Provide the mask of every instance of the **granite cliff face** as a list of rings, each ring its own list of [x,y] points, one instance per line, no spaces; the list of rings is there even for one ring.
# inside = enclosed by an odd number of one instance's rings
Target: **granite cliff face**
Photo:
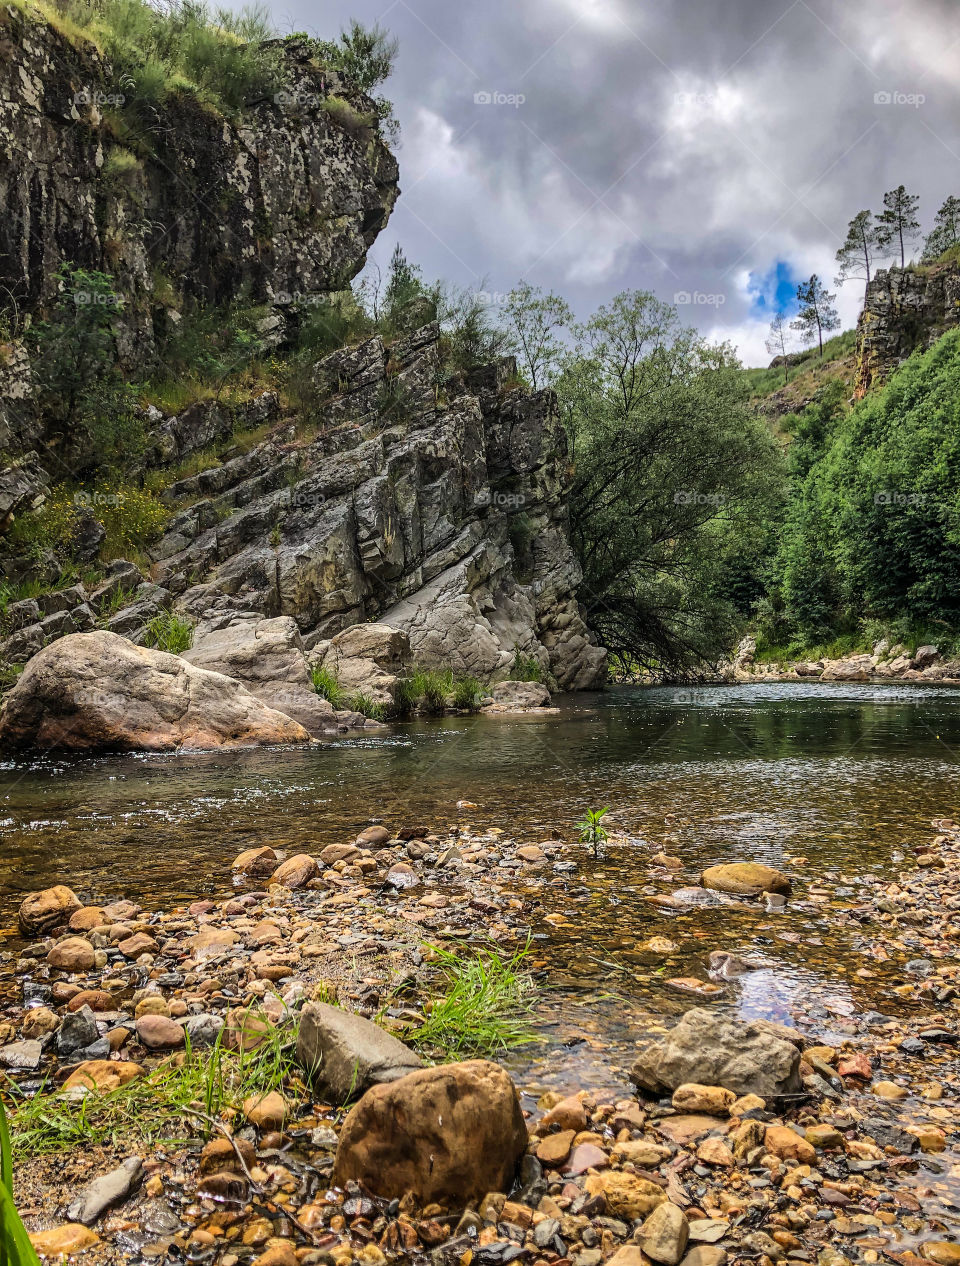
[[[858,325],[858,352],[855,391],[858,398],[882,383],[894,368],[918,349],[928,348],[960,319],[960,267],[953,262],[938,265],[882,270],[873,277],[867,289],[864,307]]]

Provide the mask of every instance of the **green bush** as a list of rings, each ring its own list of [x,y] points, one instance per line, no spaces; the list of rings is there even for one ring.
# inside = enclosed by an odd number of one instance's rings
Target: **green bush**
[[[382,721],[386,718],[387,710],[383,705],[374,701],[372,697],[361,691],[357,691],[349,698],[348,707],[370,719]]]
[[[465,676],[455,681],[450,699],[451,705],[455,708],[462,710],[474,711],[478,708],[485,692],[481,683],[475,678],[471,676]]]
[[[144,640],[146,646],[176,655],[180,654],[191,647],[193,634],[193,626],[191,622],[172,612],[165,612],[149,622]]]
[[[510,672],[510,680],[541,683],[543,679],[543,671],[539,662],[533,657],[523,655],[519,650],[515,650],[514,657]]]

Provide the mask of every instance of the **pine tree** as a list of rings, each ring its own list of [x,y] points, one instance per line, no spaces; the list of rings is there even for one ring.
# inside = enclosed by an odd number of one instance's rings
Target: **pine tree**
[[[863,278],[868,286],[871,278],[871,268],[875,243],[875,228],[873,224],[872,213],[868,210],[862,210],[849,222],[846,240],[836,253],[836,260],[840,267],[839,273],[835,278],[835,284],[841,285],[850,278]]]
[[[925,241],[922,257],[925,261],[936,260],[948,250],[960,244],[960,198],[950,195],[937,213],[933,229]]]
[[[788,343],[792,341],[783,312],[778,312],[771,322],[768,336],[765,342],[767,352],[773,357],[782,359],[784,374],[784,385],[788,384]]]
[[[823,333],[839,328],[840,323],[839,316],[834,305],[836,295],[827,292],[817,275],[813,274],[807,283],[801,283],[797,290],[797,300],[800,305],[800,310],[795,320],[791,322],[791,328],[799,331],[805,341],[812,341],[815,336],[818,340],[821,360],[823,355]]]
[[[906,193],[905,186],[901,185],[884,195],[884,211],[877,217],[875,231],[877,247],[883,251],[892,244],[899,249],[901,268],[905,266],[906,254],[906,244],[915,240],[919,229],[919,221],[915,218],[920,197]]]

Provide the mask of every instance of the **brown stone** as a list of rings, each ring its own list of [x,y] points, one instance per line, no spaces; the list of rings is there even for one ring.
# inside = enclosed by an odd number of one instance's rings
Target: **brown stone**
[[[360,851],[355,845],[337,844],[329,844],[319,853],[319,859],[322,864],[329,867],[335,865],[338,861],[350,862],[359,857]]]
[[[276,867],[277,855],[274,849],[269,846],[262,846],[245,850],[238,855],[232,863],[232,870],[251,875],[271,875]]]
[[[79,1010],[84,1006],[89,1006],[93,1012],[104,1012],[116,1010],[116,1002],[109,993],[101,989],[85,989],[73,994],[66,1005],[70,1012]]]
[[[244,1139],[215,1138],[205,1145],[200,1155],[199,1164],[199,1174],[205,1174],[226,1171],[242,1173],[243,1168],[237,1154],[238,1150],[248,1169],[256,1164],[255,1150],[252,1143]]]
[[[60,1021],[56,1013],[48,1008],[41,1006],[27,1011],[24,1016],[21,1027],[22,1037],[27,1040],[43,1037],[56,1031],[59,1026]]]
[[[552,1134],[549,1134],[538,1143],[536,1154],[539,1160],[546,1166],[555,1168],[564,1162],[569,1155],[575,1135],[574,1130],[567,1130]]]
[[[815,1164],[816,1154],[814,1146],[790,1127],[772,1125],[767,1127],[764,1139],[764,1146],[769,1153],[782,1159],[795,1161],[800,1164]]]
[[[792,886],[790,878],[782,872],[762,864],[750,862],[741,862],[714,866],[705,870],[701,877],[701,882],[705,888],[736,895],[758,896],[765,891],[789,896]]]
[[[143,1074],[144,1070],[141,1065],[131,1061],[109,1060],[90,1060],[82,1063],[73,1069],[61,1088],[68,1091],[76,1086],[83,1086],[93,1090],[105,1092],[119,1088]]]
[[[149,1014],[140,1017],[136,1022],[136,1032],[139,1041],[149,1049],[161,1050],[177,1048],[184,1045],[184,1028],[172,1019],[162,1015]]]
[[[359,847],[375,849],[384,846],[390,838],[390,832],[383,825],[375,825],[364,829],[357,837],[356,843]]]
[[[19,928],[23,936],[30,938],[37,937],[68,921],[81,907],[80,901],[70,888],[63,885],[56,885],[50,888],[28,894],[21,903],[18,914]]]
[[[702,1113],[724,1117],[729,1115],[732,1107],[736,1100],[736,1095],[731,1091],[719,1086],[707,1086],[694,1083],[685,1083],[677,1088],[672,1097],[673,1108],[682,1113]]]
[[[83,907],[72,914],[68,922],[68,926],[71,931],[86,932],[102,926],[106,923],[103,908],[91,906]]]
[[[490,1191],[510,1191],[517,1165],[526,1148],[528,1136],[517,1093],[506,1072],[490,1061],[474,1060],[418,1070],[397,1080],[372,1087],[349,1113],[342,1128],[334,1170],[334,1184],[341,1186],[352,1179],[361,1182],[376,1194],[392,1199],[410,1192],[422,1204],[435,1202],[451,1210],[475,1205]]]
[[[708,1137],[702,1141],[697,1149],[697,1156],[703,1163],[722,1168],[733,1168],[735,1164],[735,1158],[728,1145],[720,1137]]]
[[[274,872],[270,879],[270,883],[275,883],[291,889],[295,889],[301,887],[319,875],[319,866],[314,858],[306,854],[298,854],[283,862]]]
[[[586,1111],[580,1099],[575,1096],[568,1096],[559,1102],[545,1114],[540,1123],[541,1131],[557,1126],[562,1130],[572,1130],[576,1132],[584,1130],[587,1125],[587,1116]]]
[[[279,1092],[274,1091],[263,1095],[252,1096],[244,1100],[243,1111],[248,1121],[259,1128],[275,1130],[281,1129],[287,1117],[287,1102]]]
[[[82,1252],[100,1243],[99,1236],[91,1229],[79,1223],[69,1223],[43,1231],[30,1233],[29,1238],[35,1250],[40,1256],[60,1258]]]
[[[135,959],[146,953],[155,954],[159,948],[157,941],[147,933],[139,932],[118,943],[118,948],[127,958]]]
[[[93,968],[96,960],[93,946],[85,939],[78,937],[69,937],[56,943],[49,951],[47,959],[51,966],[68,972],[86,972]]]
[[[199,958],[212,956],[231,948],[239,942],[239,935],[231,929],[216,927],[205,927],[186,941],[186,948],[195,956]]]
[[[667,1200],[666,1193],[657,1184],[626,1171],[606,1171],[598,1174],[589,1174],[584,1181],[585,1190],[592,1195],[603,1195],[608,1215],[631,1221],[637,1218],[645,1218],[660,1204]]]

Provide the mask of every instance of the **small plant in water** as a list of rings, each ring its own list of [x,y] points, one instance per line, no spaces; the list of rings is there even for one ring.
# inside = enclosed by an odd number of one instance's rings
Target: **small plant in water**
[[[609,810],[607,806],[599,810],[588,810],[583,819],[576,825],[580,835],[581,842],[592,846],[595,857],[599,856],[601,846],[608,838],[608,833],[602,824],[602,820]]]
[[[491,1055],[536,1040],[529,1024],[533,981],[525,967],[531,948],[530,942],[515,951],[503,951],[492,945],[470,953],[466,950],[456,953],[435,945],[425,946],[437,959],[447,991],[429,1005],[423,1024],[408,1035],[413,1042],[450,1053],[466,1052]]]

